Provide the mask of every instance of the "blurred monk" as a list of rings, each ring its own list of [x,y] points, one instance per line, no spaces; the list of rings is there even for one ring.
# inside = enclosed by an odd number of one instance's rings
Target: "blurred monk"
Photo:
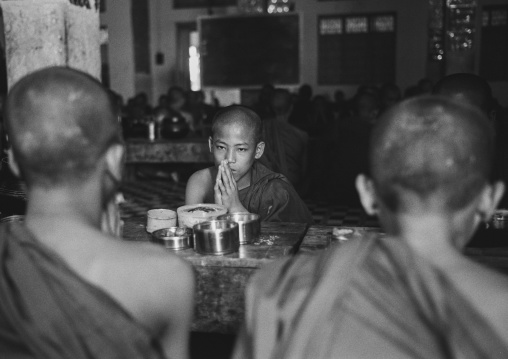
[[[299,255],[270,264],[255,275],[248,287],[246,297],[246,324],[237,344],[234,358],[320,359],[335,358],[508,358],[508,309],[504,303],[508,294],[508,278],[468,259],[461,252],[479,224],[490,218],[504,190],[502,182],[489,182],[494,147],[492,126],[485,115],[475,108],[439,97],[419,97],[393,106],[382,115],[372,133],[370,155],[370,178],[363,174],[357,176],[356,185],[365,209],[370,215],[377,214],[386,236],[375,234],[352,240],[316,255]]]
[[[118,213],[115,209],[114,198],[121,180],[124,149],[114,108],[107,91],[92,77],[73,69],[54,67],[36,71],[21,79],[10,91],[6,106],[6,126],[11,143],[10,166],[26,181],[28,203],[24,224],[12,223],[0,225],[0,353],[7,358],[188,358],[188,337],[193,307],[194,284],[192,270],[187,263],[156,245],[123,242],[112,233],[117,227]]]

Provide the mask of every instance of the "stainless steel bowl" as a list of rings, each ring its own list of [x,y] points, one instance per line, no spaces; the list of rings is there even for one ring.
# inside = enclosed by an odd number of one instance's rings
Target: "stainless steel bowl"
[[[260,216],[257,214],[243,212],[241,213],[235,213],[223,215],[216,218],[219,220],[227,220],[232,221],[238,223],[239,227],[239,238],[240,244],[249,244],[254,242],[259,237],[261,229],[261,225]]]
[[[188,228],[182,227],[171,227],[157,230],[152,233],[152,241],[158,243],[163,244],[166,248],[174,250],[180,250],[187,249],[192,247],[192,230]]]
[[[19,222],[23,223],[24,222],[25,216],[23,215],[12,215],[10,216],[5,217],[1,219],[0,218],[0,223],[15,222]]]
[[[239,247],[239,233],[238,224],[232,221],[220,220],[213,220],[204,222],[194,225],[193,229],[194,233],[194,249],[197,253],[209,255],[222,255],[232,253],[238,251]]]

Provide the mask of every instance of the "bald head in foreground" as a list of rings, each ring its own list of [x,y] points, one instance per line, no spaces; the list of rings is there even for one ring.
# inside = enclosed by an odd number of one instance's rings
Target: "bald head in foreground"
[[[24,224],[14,223],[0,225],[0,350],[5,357],[31,358],[187,358],[188,334],[192,315],[194,287],[192,271],[188,264],[155,245],[122,242],[112,231],[116,226],[105,226],[104,222],[115,217],[109,216],[122,174],[124,148],[117,119],[108,93],[95,79],[81,72],[67,68],[55,67],[34,72],[23,78],[10,90],[6,105],[6,125],[12,146],[9,163],[14,171],[26,181],[28,205]]]
[[[254,276],[247,289],[245,327],[237,343],[234,358],[457,358],[504,358],[508,356],[508,310],[504,304],[508,291],[508,278],[465,258],[461,252],[480,222],[490,218],[504,189],[503,183],[489,183],[493,148],[493,134],[490,121],[478,109],[439,97],[420,97],[397,104],[382,115],[372,134],[370,154],[370,177],[359,175],[356,184],[365,210],[370,214],[377,214],[386,236],[374,234],[352,239],[335,248],[316,255],[301,255],[268,265]]]

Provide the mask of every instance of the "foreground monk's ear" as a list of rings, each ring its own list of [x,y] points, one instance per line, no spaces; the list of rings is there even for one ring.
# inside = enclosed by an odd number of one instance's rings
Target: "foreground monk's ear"
[[[488,221],[493,215],[500,201],[504,194],[505,190],[505,186],[503,182],[498,181],[484,187],[480,195],[480,200],[476,211],[479,216],[481,221]]]
[[[265,147],[265,143],[263,142],[259,142],[256,147],[255,159],[259,159],[263,155]]]
[[[20,172],[19,167],[13,153],[12,148],[9,148],[8,151],[8,157],[9,165],[10,169],[15,176],[19,178],[20,176]]]
[[[374,187],[372,180],[363,174],[359,174],[357,177],[355,182],[357,191],[359,195],[362,205],[367,214],[371,216],[377,215],[378,211],[377,199]]]
[[[209,148],[211,154],[212,152],[212,150],[213,140],[211,136],[209,138]]]
[[[121,182],[124,163],[123,158],[124,160],[124,146],[120,144],[112,144],[108,149],[105,154],[105,159],[108,172],[113,176],[117,183]]]

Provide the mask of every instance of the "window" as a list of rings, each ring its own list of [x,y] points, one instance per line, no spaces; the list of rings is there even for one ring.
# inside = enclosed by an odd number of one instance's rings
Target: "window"
[[[482,15],[481,47],[480,54],[480,64],[479,75],[488,80],[508,80],[508,5],[502,6],[494,6],[484,7]]]
[[[190,33],[189,59],[189,72],[191,91],[197,91],[201,89],[200,70],[200,65],[199,42],[199,34],[196,30]]]
[[[393,82],[395,78],[396,32],[396,16],[392,13],[384,13],[382,14],[328,15],[318,17],[318,84],[323,85],[354,84]]]

